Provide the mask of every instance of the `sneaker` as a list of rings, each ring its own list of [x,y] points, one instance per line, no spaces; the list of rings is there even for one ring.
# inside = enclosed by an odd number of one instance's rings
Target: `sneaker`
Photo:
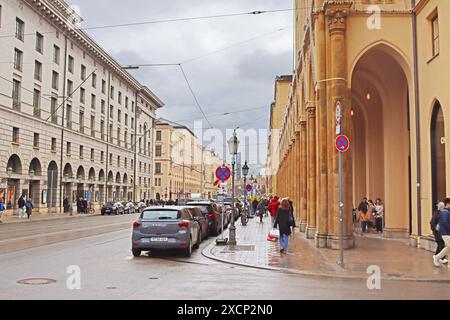
[[[280,253],[284,253],[284,249],[280,249]]]
[[[441,259],[440,262],[442,264],[448,264],[449,261],[446,259]]]
[[[440,267],[441,265],[441,264],[437,256],[435,254],[433,257],[433,262],[436,267]]]

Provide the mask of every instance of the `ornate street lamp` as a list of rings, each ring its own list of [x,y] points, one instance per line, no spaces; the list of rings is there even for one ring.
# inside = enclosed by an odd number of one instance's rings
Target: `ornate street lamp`
[[[248,172],[249,174],[249,167],[247,163],[247,161],[245,161],[245,163],[243,167],[242,168],[242,173],[244,177],[244,211],[245,215],[247,211],[246,205],[247,207],[247,188],[246,190],[247,185],[246,183]]]
[[[229,245],[236,246],[236,238],[235,215],[235,168],[236,156],[238,152],[240,142],[237,137],[236,130],[234,130],[233,134],[228,142],[229,152],[233,159],[232,162],[232,206],[231,225],[229,229]]]

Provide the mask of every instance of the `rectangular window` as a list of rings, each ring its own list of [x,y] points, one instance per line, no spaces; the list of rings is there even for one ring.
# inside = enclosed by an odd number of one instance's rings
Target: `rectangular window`
[[[12,95],[13,105],[13,109],[18,110],[20,109],[21,103],[21,82],[17,80],[13,80],[13,88]]]
[[[34,79],[38,81],[42,81],[42,63],[36,60],[35,62],[35,66]]]
[[[112,122],[109,126],[109,137],[110,139],[109,138],[110,141],[108,142],[113,143],[113,126]]]
[[[122,94],[119,90],[118,95],[118,103],[121,104],[122,104]]]
[[[68,97],[72,97],[73,91],[73,82],[70,80],[68,80],[67,83],[67,95]]]
[[[57,124],[57,99],[53,97],[51,99],[51,119],[52,123]]]
[[[120,156],[117,156],[117,166],[120,167],[121,160]]]
[[[58,46],[54,45],[53,50],[53,62],[59,65],[60,63],[60,48]]]
[[[162,139],[162,132],[160,131],[156,131],[156,141],[161,141]]]
[[[100,156],[100,162],[103,163],[104,163],[104,151],[101,151]]]
[[[71,56],[69,56],[68,61],[68,71],[73,74],[74,72],[74,58]]]
[[[95,116],[93,116],[91,115],[90,125],[91,129],[91,137],[94,137],[95,139]]]
[[[14,69],[19,70],[17,71],[22,71],[23,63],[23,52],[16,48],[15,47],[14,58]]]
[[[121,110],[118,110],[118,113],[117,118],[118,116],[117,120],[120,124],[121,122]]]
[[[38,133],[34,133],[33,142],[33,148],[39,148],[39,135]]]
[[[91,148],[91,152],[90,159],[92,162],[95,161],[95,152],[93,148]]]
[[[86,67],[83,65],[81,65],[81,79],[83,82],[86,78]]]
[[[19,128],[15,127],[13,128],[12,137],[12,142],[15,144],[19,144]]]
[[[53,152],[57,152],[56,147],[57,149],[56,143],[57,145],[57,141],[56,138],[52,138],[51,141],[51,151]]]
[[[129,149],[128,148],[128,133],[125,129],[124,136],[124,142],[125,148]]]
[[[52,74],[52,87],[54,90],[58,90],[59,86],[59,74],[55,71],[53,71]]]
[[[16,38],[22,41],[24,41],[24,22],[18,18],[16,18],[16,30],[15,34]]]
[[[79,150],[80,158],[81,159],[83,159],[84,155],[84,147],[82,146],[81,145]]]
[[[2,5],[0,5],[0,27],[1,29],[2,15]]]
[[[439,19],[437,11],[432,17],[431,19],[432,31],[432,51],[433,57],[437,56],[438,55],[440,51],[439,36]]]
[[[72,129],[72,109],[71,105],[67,105],[66,108],[66,125],[68,129]]]
[[[155,163],[155,173],[157,174],[161,174],[161,163]]]
[[[91,109],[95,110],[96,106],[96,96],[93,94],[91,94]]]
[[[84,88],[80,88],[80,103],[85,104],[85,90]]]
[[[121,146],[121,130],[119,127],[117,130],[117,145],[120,146]]]
[[[35,89],[34,88],[33,97],[33,115],[38,118],[40,118],[40,114],[41,98],[41,93],[39,90]]]
[[[111,86],[110,91],[110,96],[111,100],[114,100],[114,88],[115,87]]]
[[[66,155],[69,156],[71,155],[71,142],[66,142]]]
[[[125,114],[125,125],[128,126],[128,114]]]
[[[40,53],[43,53],[44,41],[44,36],[41,34],[37,32],[36,35],[36,51]]]
[[[105,94],[106,92],[106,81],[104,80],[102,80],[102,93]]]
[[[161,157],[162,155],[162,147],[161,145],[157,145],[155,149],[155,156],[157,157]]]
[[[112,165],[112,162],[113,156],[110,152],[109,157],[109,164]]]
[[[105,124],[103,120],[101,120],[100,125],[100,130],[101,138],[104,142],[105,138],[104,129]]]
[[[94,72],[94,74],[92,74],[92,87],[95,88],[96,88],[97,84],[97,76]]]
[[[79,114],[79,129],[80,133],[84,133],[84,114],[85,113],[81,112]]]
[[[125,105],[126,109],[128,109],[129,99],[128,97],[125,97]]]
[[[110,106],[110,112],[109,116],[112,120],[113,118],[113,114],[114,108],[111,104]]]
[[[134,119],[132,116],[131,121],[131,129],[134,129]]]
[[[104,114],[105,114],[105,108],[106,104],[105,100],[101,100],[101,113]]]

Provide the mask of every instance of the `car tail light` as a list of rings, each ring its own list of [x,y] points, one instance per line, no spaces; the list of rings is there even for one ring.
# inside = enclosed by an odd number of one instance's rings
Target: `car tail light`
[[[139,228],[141,225],[141,223],[137,221],[136,221],[134,222],[133,223],[133,228]]]
[[[208,218],[211,219],[215,219],[215,214],[208,214]]]
[[[178,227],[184,228],[188,228],[189,226],[189,222],[187,221],[183,221],[178,224],[180,226]]]

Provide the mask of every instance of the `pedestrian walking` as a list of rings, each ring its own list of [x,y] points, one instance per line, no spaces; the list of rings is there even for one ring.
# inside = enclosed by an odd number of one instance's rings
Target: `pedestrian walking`
[[[275,219],[277,214],[277,210],[280,205],[279,198],[278,196],[274,196],[271,200],[268,206],[268,209],[271,217],[271,221],[272,225],[275,223]]]
[[[252,202],[252,208],[255,215],[257,214],[257,208],[259,203],[256,197],[255,197]]]
[[[25,210],[25,202],[24,197],[25,196],[21,195],[18,201],[18,202],[19,211],[18,209],[19,219],[24,218],[25,218],[26,211]]]
[[[367,221],[367,227],[368,231],[371,231],[373,229],[375,222],[375,205],[373,201],[374,200],[368,200],[367,205],[368,203]]]
[[[442,237],[445,245],[444,249],[438,254],[433,256],[433,262],[436,267],[440,267],[444,261],[443,259],[450,253],[450,198],[446,198],[444,201],[445,209],[440,210],[437,224],[436,229]],[[449,267],[450,269],[450,264]]]
[[[273,227],[275,228],[279,228],[280,234],[280,253],[287,253],[289,236],[292,234],[291,229],[292,224],[291,223],[291,210],[289,202],[287,199],[283,199],[277,210],[275,221]]]
[[[360,203],[358,207],[360,223],[361,225],[361,229],[362,233],[364,233],[366,232],[367,224],[367,219],[368,207],[367,198],[364,198],[362,202]]]
[[[374,215],[375,219],[375,225],[377,233],[382,233],[383,231],[383,222],[384,210],[384,206],[382,201],[379,197],[376,201],[375,207],[375,211]]]
[[[69,202],[69,200],[67,196],[66,196],[63,201],[63,203],[64,213],[70,212],[69,211],[70,207]]]
[[[258,204],[257,207],[256,212],[260,219],[260,223],[264,222],[263,221],[263,219],[265,212],[265,203],[263,198]]]
[[[32,211],[34,207],[33,206],[32,199],[28,197],[25,204],[27,217],[29,221],[31,214],[32,216]]]
[[[287,198],[288,201],[290,206],[290,222],[292,229],[293,233],[294,232],[296,225],[295,220],[294,209],[293,202],[289,199],[291,198]]]
[[[436,207],[437,207],[437,210],[434,210],[432,216],[430,223],[431,229],[433,233],[437,246],[436,250],[435,255],[437,255],[445,248],[445,244],[441,234],[440,233],[437,229],[437,226],[439,222],[439,219],[440,211],[444,209],[445,207],[444,203],[443,202],[439,202]],[[448,261],[447,257],[443,257],[445,258],[442,258],[441,263],[448,263]]]
[[[1,218],[3,213],[6,209],[5,205],[3,201],[0,201],[0,224],[2,223]]]

